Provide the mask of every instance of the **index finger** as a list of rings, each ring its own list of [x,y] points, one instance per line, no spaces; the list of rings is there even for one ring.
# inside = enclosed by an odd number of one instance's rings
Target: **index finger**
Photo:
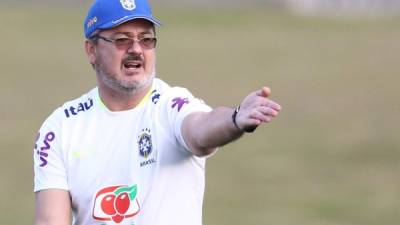
[[[266,102],[263,104],[261,105],[268,107],[269,107],[277,111],[280,111],[282,108],[279,104],[269,99],[266,99]]]

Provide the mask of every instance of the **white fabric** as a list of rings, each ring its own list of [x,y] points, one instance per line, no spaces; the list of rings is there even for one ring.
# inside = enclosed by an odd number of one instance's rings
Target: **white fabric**
[[[64,189],[70,192],[73,207],[74,225],[100,225],[107,224],[136,225],[201,225],[204,184],[204,175],[205,159],[194,156],[187,148],[180,131],[183,119],[189,114],[196,111],[210,111],[211,108],[198,99],[194,98],[190,92],[183,88],[171,87],[159,79],[154,79],[151,95],[144,99],[140,105],[134,109],[120,112],[111,112],[104,106],[99,97],[97,88],[75,100],[66,103],[55,111],[42,125],[35,147],[34,160],[34,192],[46,189]]]

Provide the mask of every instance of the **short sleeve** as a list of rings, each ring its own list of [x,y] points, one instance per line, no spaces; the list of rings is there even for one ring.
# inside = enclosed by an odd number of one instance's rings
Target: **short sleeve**
[[[64,163],[63,153],[61,145],[61,121],[57,117],[57,111],[54,112],[43,124],[37,135],[33,153],[34,167],[34,192],[36,192],[45,189],[61,189],[68,190],[67,175]]]
[[[170,90],[166,97],[164,104],[164,110],[166,110],[168,121],[170,127],[173,131],[175,137],[181,146],[188,150],[189,149],[183,138],[181,131],[182,123],[186,116],[194,112],[208,112],[212,110],[211,106],[206,105],[203,100],[194,97],[188,90],[184,88],[175,87],[170,89]]]

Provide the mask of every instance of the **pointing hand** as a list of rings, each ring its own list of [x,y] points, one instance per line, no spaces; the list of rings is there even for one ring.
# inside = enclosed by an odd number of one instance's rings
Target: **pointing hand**
[[[251,93],[241,102],[240,108],[236,116],[236,123],[238,128],[243,131],[249,132],[253,132],[260,124],[269,122],[278,115],[281,108],[279,104],[269,99],[271,92],[270,88],[266,87],[261,88],[261,89]]]

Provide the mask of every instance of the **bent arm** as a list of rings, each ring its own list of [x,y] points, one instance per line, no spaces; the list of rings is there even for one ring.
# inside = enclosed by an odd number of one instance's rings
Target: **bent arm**
[[[71,202],[69,192],[65,190],[57,189],[47,189],[45,190],[39,191],[35,193],[35,220],[34,224],[37,225],[71,225],[72,221],[71,220]]]
[[[235,110],[227,107],[218,107],[210,112],[196,112],[189,115],[185,118],[182,124],[182,134],[185,141],[194,154],[198,156],[205,156],[210,154],[215,151],[217,147],[224,145],[241,137],[246,130],[251,130],[263,123],[267,123],[277,116],[281,108],[281,106],[268,98],[271,92],[269,88],[265,87],[260,90],[251,93],[242,101],[239,112],[236,115],[236,127],[234,123],[233,124],[232,115]]]

